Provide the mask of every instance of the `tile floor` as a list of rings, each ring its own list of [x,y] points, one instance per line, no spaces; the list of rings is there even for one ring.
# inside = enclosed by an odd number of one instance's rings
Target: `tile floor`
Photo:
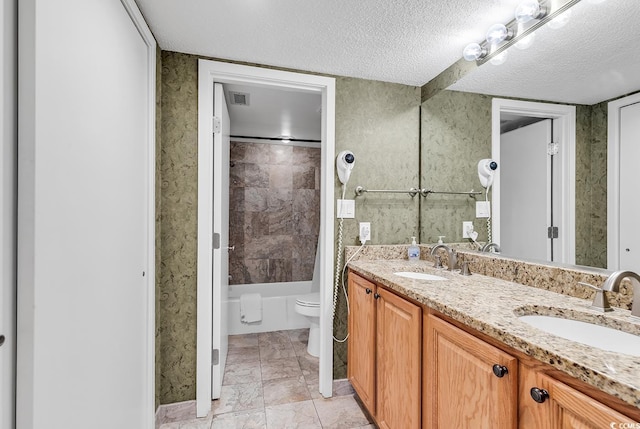
[[[354,397],[353,389],[345,379],[334,383],[334,397],[327,399],[322,398],[318,391],[318,359],[306,353],[307,329],[229,336],[229,350],[220,399],[212,402],[212,410],[207,418],[195,419],[195,402],[191,401],[181,406],[174,406],[163,413],[161,429],[311,429],[320,428],[343,429],[364,429],[377,427],[370,422]]]

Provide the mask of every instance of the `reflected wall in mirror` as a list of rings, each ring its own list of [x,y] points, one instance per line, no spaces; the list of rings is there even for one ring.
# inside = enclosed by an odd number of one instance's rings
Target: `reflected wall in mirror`
[[[509,60],[501,66],[485,64],[450,87],[422,103],[421,144],[422,187],[441,187],[451,191],[473,187],[481,189],[474,167],[478,160],[492,156],[491,104],[494,97],[530,100],[572,105],[576,107],[575,140],[575,225],[575,264],[599,267],[607,267],[607,102],[640,90],[640,58],[634,51],[640,32],[636,24],[640,19],[640,11],[635,0],[619,0],[596,4],[584,0],[573,7],[571,20],[564,28],[554,32],[542,27],[537,33],[535,45],[527,51],[509,50]],[[473,220],[475,229],[480,233],[479,240],[487,240],[487,232],[485,220],[475,218],[475,203],[459,196],[436,199],[430,196],[421,203],[421,242],[428,243],[436,241],[438,235],[447,235],[447,242],[462,241],[461,220]]]

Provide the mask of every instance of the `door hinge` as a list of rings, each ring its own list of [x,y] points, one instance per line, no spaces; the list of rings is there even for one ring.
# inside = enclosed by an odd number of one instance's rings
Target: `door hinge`
[[[213,233],[212,242],[212,249],[220,249],[220,234],[218,233]]]
[[[219,349],[212,349],[212,366],[214,365],[218,365],[219,363]]]
[[[559,147],[558,143],[554,143],[552,142],[553,143],[549,143],[547,147],[547,154],[551,156],[556,155],[557,155],[559,151]]]
[[[212,126],[214,135],[215,134],[219,134],[221,131],[221,122],[219,117],[215,116],[213,118],[213,126]]]
[[[557,239],[558,237],[558,227],[550,227],[552,226],[548,227],[548,238],[551,239]]]

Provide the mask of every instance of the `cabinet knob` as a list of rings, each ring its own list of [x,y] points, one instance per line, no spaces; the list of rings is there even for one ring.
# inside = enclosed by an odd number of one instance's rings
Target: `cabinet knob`
[[[496,365],[493,365],[493,373],[499,378],[501,378],[508,373],[508,368],[504,366],[498,364],[494,364]]]
[[[374,297],[376,299],[380,298],[380,296],[377,292],[376,294],[375,292]]]
[[[545,400],[549,398],[549,393],[545,389],[541,389],[536,387],[534,387],[530,389],[530,394],[533,400],[538,403],[542,403],[546,401]]]
[[[366,288],[365,290],[366,294],[371,294],[372,292],[373,291],[369,288]]]

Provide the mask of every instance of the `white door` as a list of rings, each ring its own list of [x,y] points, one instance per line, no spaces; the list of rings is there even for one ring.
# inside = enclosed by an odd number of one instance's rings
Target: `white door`
[[[18,288],[17,427],[24,429],[57,428],[135,429],[152,427],[154,412],[154,264],[154,202],[155,42],[132,0],[112,1],[88,0],[19,0],[19,38],[20,42],[18,196]]]
[[[620,205],[619,252],[620,258],[619,269],[630,270],[640,273],[640,233],[638,226],[640,216],[640,198],[638,198],[638,184],[640,184],[640,174],[638,170],[640,163],[640,102],[620,108],[620,172]]]
[[[0,270],[0,428],[14,428],[15,390],[15,337],[16,249],[16,215],[16,155],[17,145],[16,114],[17,105],[16,100],[16,55],[15,44],[17,39],[16,16],[16,0],[5,0],[0,7],[0,25],[3,29],[0,33],[0,55],[2,59],[0,70]]]
[[[229,241],[229,205],[230,143],[230,120],[222,84],[214,83],[214,139],[213,162],[213,228],[214,234],[219,234],[219,248],[213,251],[213,278],[212,312],[213,316],[212,327],[212,345],[214,359],[212,369],[212,399],[220,398],[228,345],[228,330],[227,311],[229,283],[228,279]]]
[[[506,133],[501,135],[500,154],[501,217],[500,222],[500,244],[502,252],[509,256],[540,260],[551,260],[551,249],[546,227],[550,226],[551,206],[551,168],[550,157],[547,153],[547,145],[551,140],[552,121],[547,119]]]

